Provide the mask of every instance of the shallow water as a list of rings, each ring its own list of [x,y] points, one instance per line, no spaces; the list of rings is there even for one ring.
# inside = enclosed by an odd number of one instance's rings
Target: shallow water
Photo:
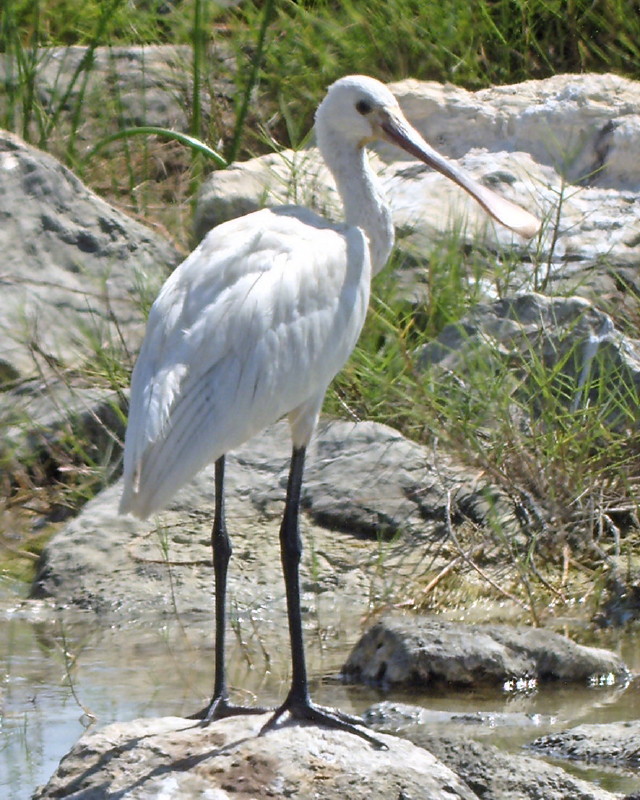
[[[54,617],[41,603],[22,603],[19,586],[0,586],[0,665],[1,671],[0,796],[9,800],[25,800],[52,775],[59,761],[87,727],[144,716],[187,715],[203,705],[212,684],[212,636],[184,620],[134,624],[106,630],[97,627],[93,615],[64,611]],[[381,698],[421,705],[435,711],[523,713],[522,725],[514,720],[465,727],[465,731],[513,751],[551,729],[563,729],[575,724],[640,718],[640,680],[625,687],[552,687],[529,693],[457,692],[439,696],[395,692],[389,698],[372,689],[344,686],[333,678],[359,633],[357,620],[323,628],[320,613],[306,630],[310,672],[319,677],[312,691],[316,700],[359,714]],[[229,636],[230,684],[242,687],[247,696],[234,698],[272,706],[285,694],[288,677],[288,647],[281,645],[280,630],[270,655],[261,650],[250,621],[236,619]],[[640,786],[640,775],[603,770],[583,770],[563,762],[564,767],[611,790],[631,793]],[[640,673],[640,634],[603,635],[590,643],[618,650],[634,673]],[[435,719],[430,730],[444,730]]]

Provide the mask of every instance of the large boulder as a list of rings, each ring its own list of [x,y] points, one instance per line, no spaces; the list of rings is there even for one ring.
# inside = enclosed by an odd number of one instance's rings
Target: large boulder
[[[410,441],[392,429],[375,423],[330,422],[321,426],[310,448],[303,491],[303,538],[307,546],[303,568],[303,588],[308,602],[331,596],[331,608],[356,631],[358,616],[366,612],[372,597],[384,596],[390,583],[416,578],[429,541],[437,542],[449,495],[457,498],[474,513],[478,526],[493,508],[484,495],[492,488],[453,459]],[[209,625],[212,578],[210,535],[213,505],[213,469],[210,465],[177,494],[166,510],[143,522],[116,514],[122,485],[116,483],[85,506],[82,512],[51,539],[44,550],[35,586],[35,592],[60,604],[92,609],[110,623],[147,615],[172,614],[176,611]],[[288,423],[280,422],[228,455],[226,471],[227,518],[234,549],[229,576],[231,598],[241,613],[254,607],[272,609],[271,617],[259,625],[260,636],[284,635],[283,589],[279,552],[279,530],[290,457]],[[384,570],[374,567],[384,545]],[[423,541],[423,548],[407,548],[408,541]],[[437,559],[429,568],[439,569],[446,561]]]
[[[258,732],[269,716],[230,717],[204,728],[191,721],[179,718],[149,719],[111,725],[99,732],[85,735],[62,761],[57,772],[45,787],[36,792],[33,800],[47,800],[71,796],[88,800],[106,800],[115,796],[124,800],[146,800],[153,797],[165,800],[227,800],[232,797],[255,798],[260,797],[327,800],[386,798],[411,798],[417,800],[477,800],[477,796],[462,780],[427,751],[404,740],[382,734],[378,738],[388,749],[374,749],[369,743],[350,733],[327,730],[313,726],[286,725],[259,737]]]
[[[38,464],[36,470],[57,478],[57,465],[73,460],[68,451],[83,447],[84,458],[102,466],[118,459],[123,428],[125,402],[116,380],[110,382],[109,375],[130,365],[141,342],[145,325],[144,311],[180,256],[167,239],[104,201],[52,156],[31,146],[10,133],[0,132],[0,231],[2,303],[0,307],[0,424],[3,430],[0,454],[9,476],[18,475]]]
[[[445,686],[470,686],[493,685],[508,689],[520,686],[532,688],[544,682],[555,681],[584,683],[617,680],[624,683],[630,676],[622,659],[611,651],[579,645],[566,637],[549,630],[501,625],[466,625],[450,622],[434,617],[419,617],[387,616],[376,623],[363,635],[352,651],[343,668],[345,678],[384,687],[399,686],[419,687],[432,691]]]
[[[180,256],[167,240],[102,200],[55,158],[27,144],[6,131],[0,135],[0,247],[3,253],[2,280],[3,301],[0,310],[0,375],[12,380],[28,378],[36,374],[54,375],[53,364],[60,370],[77,366],[94,358],[96,349],[117,348],[135,352],[141,340],[145,321],[140,309],[149,301]]]
[[[495,86],[473,92],[450,84],[409,80],[390,85],[403,109],[417,129],[436,146],[452,157],[459,158],[471,149],[483,149],[490,152],[517,151],[526,152],[539,164],[554,167],[569,183],[637,191],[640,186],[640,99],[637,82],[612,74],[563,74],[540,80],[531,80],[515,85]]]

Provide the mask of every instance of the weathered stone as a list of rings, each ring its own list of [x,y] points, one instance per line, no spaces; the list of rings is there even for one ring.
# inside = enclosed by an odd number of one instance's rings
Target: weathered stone
[[[629,720],[617,722],[579,725],[566,731],[551,733],[537,739],[528,746],[532,751],[553,758],[564,758],[589,763],[603,763],[632,768],[640,768],[640,720]]]
[[[408,80],[389,85],[408,117],[422,134],[451,157],[458,158],[473,148],[482,148],[492,152],[504,150],[528,152],[538,163],[560,169],[569,183],[604,186],[637,191],[640,186],[640,146],[637,134],[640,124],[640,92],[638,82],[610,74],[564,74],[541,80],[532,80],[513,85],[497,86],[473,92],[448,84]]]
[[[305,515],[303,538],[307,545],[304,586],[310,603],[313,595],[331,594],[334,603],[346,607],[354,620],[367,609],[372,593],[385,592],[385,581],[411,574],[425,554],[418,547],[407,553],[407,536],[430,537],[441,523],[448,495],[460,496],[468,506],[483,507],[485,485],[471,472],[440,453],[411,442],[392,429],[373,423],[332,422],[321,425],[309,452],[303,496]],[[209,619],[212,578],[210,540],[213,500],[213,466],[204,470],[178,494],[165,511],[144,522],[116,515],[121,485],[117,484],[102,493],[49,542],[44,552],[36,585],[38,593],[124,619],[144,613],[175,613],[174,601],[179,613]],[[278,535],[291,451],[287,422],[280,422],[228,455],[226,472],[227,516],[235,551],[229,574],[231,596],[239,608],[278,606],[283,598]],[[373,566],[380,553],[379,532],[399,538],[397,544],[388,546],[383,574]],[[274,623],[267,620],[260,630],[264,634]]]
[[[355,646],[343,668],[345,679],[387,687],[400,685],[434,688],[446,685],[471,686],[487,684],[508,688],[520,684],[534,686],[541,682],[559,680],[563,681],[586,682],[607,678],[627,680],[629,675],[623,661],[614,653],[603,649],[581,646],[565,637],[548,630],[495,625],[463,625],[444,621],[434,617],[410,617],[388,616],[373,625]]]
[[[581,297],[550,297],[533,293],[509,297],[491,304],[479,304],[460,320],[445,327],[437,338],[423,346],[417,354],[419,367],[454,372],[464,378],[467,363],[480,359],[489,366],[494,363],[496,372],[504,372],[504,364],[530,363],[532,357],[538,359],[541,367],[558,375],[558,387],[562,382],[563,394],[556,392],[556,399],[574,411],[596,401],[600,405],[601,386],[613,386],[611,410],[605,418],[609,425],[629,425],[631,414],[638,413],[638,396],[640,388],[640,341],[627,336],[617,329],[611,317]],[[530,388],[532,396],[539,390],[533,384]],[[520,392],[526,394],[528,387],[520,385]]]
[[[38,465],[55,479],[55,469],[65,448],[56,444],[74,438],[85,449],[86,457],[106,468],[119,457],[124,402],[120,392],[88,384],[75,373],[79,369],[108,373],[110,363],[131,362],[144,333],[144,315],[141,309],[156,292],[178,257],[176,250],[158,234],[104,202],[55,159],[7,133],[0,133],[0,248],[3,254],[0,318],[0,423],[3,433],[0,451],[8,475],[22,472],[23,465]]]
[[[96,349],[137,349],[145,327],[139,304],[157,291],[161,282],[178,259],[178,254],[164,239],[100,199],[54,158],[28,145],[9,133],[0,134],[0,248],[3,254],[2,281],[2,306],[0,310],[0,376],[12,379],[55,374],[54,364],[58,371],[94,359]]]
[[[569,800],[613,800],[620,797],[592,783],[574,776],[555,765],[548,764],[541,760],[513,753],[502,752],[492,745],[460,736],[435,737],[425,733],[411,738],[435,755],[461,777],[472,790],[484,800]]]
[[[518,798],[536,800],[564,800],[569,797],[585,800],[613,800],[614,795],[598,786],[564,771],[558,765],[522,755],[518,751],[521,742],[538,754],[551,758],[567,757],[563,747],[563,735],[548,734],[536,740],[532,746],[526,744],[535,728],[553,730],[558,724],[558,718],[535,713],[479,711],[468,713],[450,712],[388,701],[384,701],[371,707],[363,716],[373,730],[401,735],[435,754],[485,800],[512,800]],[[584,728],[593,762],[605,763],[606,756],[623,748],[632,752],[635,722],[617,731],[622,736],[616,741],[616,725],[611,725],[611,731],[590,733],[591,728],[606,728],[610,726],[579,726],[575,731]],[[497,732],[501,744],[499,748],[485,741]],[[553,747],[557,738],[561,739],[557,748]],[[617,766],[624,767],[625,762],[617,762]],[[536,747],[537,742],[543,743],[541,748]],[[544,747],[549,740],[551,747]],[[563,716],[560,708],[557,715]]]
[[[204,728],[182,718],[150,719],[112,725],[97,733],[86,734],[62,761],[57,772],[45,787],[35,793],[34,800],[50,800],[64,796],[84,800],[107,800],[115,795],[123,800],[144,800],[161,797],[165,800],[252,798],[290,798],[326,800],[385,798],[411,798],[415,800],[473,800],[478,797],[451,771],[425,750],[404,740],[382,734],[378,737],[389,749],[375,749],[367,742],[352,734],[310,726],[286,725],[259,737],[258,732],[269,716],[227,718]]]

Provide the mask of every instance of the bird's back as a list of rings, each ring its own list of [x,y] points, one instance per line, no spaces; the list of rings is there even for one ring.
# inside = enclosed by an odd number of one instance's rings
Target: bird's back
[[[215,228],[167,280],[152,308],[143,345],[133,373],[124,461],[124,489],[120,510],[145,517],[168,502],[173,494],[201,468],[246,440],[271,423],[323,392],[353,350],[365,318],[369,291],[370,267],[367,243],[360,229],[331,224],[303,208],[285,207],[253,213]]]

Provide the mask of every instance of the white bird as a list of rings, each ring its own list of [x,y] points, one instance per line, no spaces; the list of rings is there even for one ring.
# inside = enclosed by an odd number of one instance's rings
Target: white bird
[[[384,267],[395,240],[391,213],[380,192],[365,153],[365,146],[378,138],[393,143],[461,185],[500,223],[529,238],[540,228],[534,216],[481,185],[434,151],[405,119],[394,96],[383,84],[366,76],[348,76],[331,85],[315,116],[317,145],[334,177],[343,203],[345,224],[331,222],[302,207],[286,206],[258,211],[216,227],[171,275],[162,288],[150,312],[146,334],[133,374],[124,455],[124,488],[119,511],[145,518],[165,505],[196,472],[215,460],[215,507],[212,537],[216,603],[216,647],[214,696],[202,715],[206,721],[250,710],[229,703],[224,666],[226,572],[231,550],[224,517],[224,455],[286,414],[290,424],[293,448],[280,540],[287,601],[292,663],[292,683],[287,697],[263,730],[273,726],[285,712],[298,719],[348,730],[378,744],[356,726],[361,720],[313,704],[309,697],[302,631],[298,572],[302,548],[298,523],[304,457],[328,386],[354,349],[366,316],[371,278]]]

